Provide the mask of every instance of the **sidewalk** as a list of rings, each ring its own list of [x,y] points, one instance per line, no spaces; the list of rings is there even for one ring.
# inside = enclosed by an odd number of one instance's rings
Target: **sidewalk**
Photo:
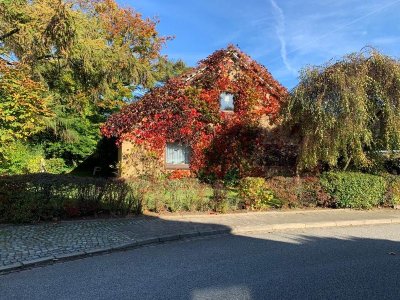
[[[261,212],[218,215],[180,215],[155,217],[151,216],[144,216],[126,219],[91,220],[87,221],[68,221],[64,222],[17,226],[9,225],[0,225],[0,273],[30,266],[118,250],[138,247],[143,245],[193,237],[225,233],[238,234],[244,234],[248,232],[293,229],[303,229],[315,227],[327,227],[400,223],[400,210],[381,209],[372,211],[332,210]]]

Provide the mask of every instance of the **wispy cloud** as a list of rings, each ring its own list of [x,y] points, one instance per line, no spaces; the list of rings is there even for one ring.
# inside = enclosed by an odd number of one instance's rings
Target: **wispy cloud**
[[[396,36],[388,36],[386,37],[379,37],[372,40],[371,43],[372,46],[378,46],[376,47],[387,45],[398,45],[398,44],[400,41],[400,37]]]
[[[253,1],[233,0],[206,0],[198,1],[176,0],[172,1],[158,0],[115,0],[123,5],[131,5],[147,16],[159,16],[161,21],[157,28],[161,35],[175,35],[176,39],[170,42],[163,52],[173,58],[182,58],[190,65],[194,65],[198,61],[219,48],[225,47],[229,43],[238,44],[241,49],[266,66],[277,79],[291,89],[298,81],[296,71],[307,65],[320,65],[327,61],[339,59],[345,54],[358,51],[366,45],[371,45],[389,55],[399,57],[400,27],[398,20],[398,13],[400,9],[400,0],[326,0],[322,1],[308,0],[257,0]],[[229,15],[225,12],[229,6]]]
[[[310,19],[314,18],[317,21],[318,15],[310,16],[311,15],[302,18],[310,24],[315,24],[314,28],[318,28],[316,32],[321,31],[321,32],[309,37],[308,42],[292,49],[292,51],[286,54],[300,51],[307,48],[311,45],[317,45],[319,48],[322,40],[326,45],[326,40],[330,39],[336,44],[333,37],[340,36],[343,38],[354,39],[351,33],[356,33],[356,28],[361,24],[362,26],[365,19],[371,19],[372,16],[377,14],[390,7],[400,3],[400,0],[396,0],[386,3],[380,3],[377,5],[366,4],[358,6],[359,7],[349,11],[348,6],[342,7],[342,10],[344,7],[346,11],[345,15],[343,10],[340,12],[319,14],[320,17],[324,17],[321,21],[334,18],[331,23],[336,25],[328,29],[320,22],[314,22]],[[359,40],[359,36],[364,36],[367,34],[366,30],[362,30],[357,38]],[[346,17],[347,14],[347,21],[339,21],[341,17]],[[300,26],[297,28],[304,28],[304,26]],[[272,3],[275,0],[271,0]]]
[[[285,36],[285,16],[282,9],[280,8],[274,0],[270,0],[270,2],[274,10],[274,14],[276,18],[276,22],[277,22],[275,29],[276,29],[276,33],[280,43],[280,54],[285,66],[291,73],[296,74],[297,74],[297,72],[291,65],[287,57],[287,52]]]

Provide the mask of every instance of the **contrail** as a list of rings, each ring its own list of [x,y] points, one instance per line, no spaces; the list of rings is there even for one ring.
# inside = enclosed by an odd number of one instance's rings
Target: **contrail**
[[[381,6],[376,9],[369,12],[350,21],[351,22],[341,24],[334,29],[329,31],[322,35],[313,39],[310,39],[308,43],[301,46],[293,49],[290,51],[286,51],[286,44],[284,40],[284,44],[285,48],[283,52],[284,52],[286,58],[283,57],[282,53],[282,49],[281,50],[281,56],[284,61],[285,66],[289,69],[287,65],[287,55],[297,52],[304,49],[308,46],[325,38],[330,36],[331,34],[342,30],[360,21],[378,13],[386,9],[399,3],[400,0],[395,0]],[[273,7],[284,21],[284,16],[283,12],[274,0],[270,0]],[[272,62],[280,59],[277,57],[269,61]],[[278,36],[281,43],[281,48],[282,48],[282,43],[281,38]],[[284,28],[284,22],[283,24],[283,30]],[[280,25],[278,21],[278,26]],[[277,32],[278,34],[278,27]]]
[[[281,57],[286,67],[291,73],[296,74],[297,74],[297,72],[291,65],[288,60],[287,56],[286,41],[284,36],[285,30],[285,16],[282,10],[277,4],[274,0],[270,0],[270,2],[275,12],[276,16],[277,23],[276,28],[276,33],[278,38],[280,42],[280,51]]]

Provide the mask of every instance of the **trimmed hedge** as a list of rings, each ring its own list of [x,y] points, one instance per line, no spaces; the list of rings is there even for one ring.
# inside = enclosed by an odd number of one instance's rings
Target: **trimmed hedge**
[[[389,206],[392,207],[400,204],[400,176],[396,175],[389,175],[385,177],[385,178],[387,182],[387,186],[386,201],[385,206]]]
[[[0,222],[23,223],[74,217],[95,216],[101,214],[122,216],[131,213],[141,213],[142,198],[129,184],[121,180],[115,180],[95,178],[64,175],[44,174],[31,174],[27,175],[4,176],[0,177]]]
[[[385,194],[387,190],[387,184],[384,178],[380,176],[353,172],[329,172],[322,175],[320,179],[322,185],[327,192],[332,196],[337,207],[348,208],[369,209],[373,207],[376,207],[385,202]]]
[[[266,180],[266,184],[273,194],[275,199],[281,202],[282,207],[291,208],[314,207],[320,206],[323,207],[330,207],[334,206],[331,197],[324,189],[321,185],[319,177],[304,177],[300,178],[294,177],[288,177],[276,176]]]
[[[367,209],[378,206],[392,207],[400,203],[400,177],[391,175],[380,176],[351,172],[328,172],[319,177],[273,177],[266,180],[259,177],[247,177],[240,180],[237,186],[227,186],[225,182],[219,181],[212,186],[200,182],[196,179],[189,178],[183,179],[153,181],[138,179],[130,182],[119,180],[64,175],[40,174],[5,176],[0,177],[0,222],[25,223],[67,218],[104,215],[119,216],[142,213],[142,209],[158,212],[207,211],[213,210],[219,212],[249,209],[261,210],[275,208],[317,207],[315,206]]]

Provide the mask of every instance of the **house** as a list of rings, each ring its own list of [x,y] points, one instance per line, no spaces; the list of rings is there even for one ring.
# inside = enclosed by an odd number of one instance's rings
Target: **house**
[[[197,67],[175,78],[170,79],[164,86],[153,89],[138,101],[125,107],[118,113],[111,116],[102,128],[103,136],[118,138],[120,175],[124,177],[170,172],[174,174],[206,174],[221,177],[234,173],[249,174],[263,172],[268,165],[265,161],[268,156],[266,149],[273,145],[279,153],[279,142],[271,142],[271,134],[280,122],[279,114],[282,104],[286,101],[287,91],[280,83],[275,80],[265,67],[256,62],[236,47],[231,45],[226,48],[215,52],[205,59],[199,62]]]

